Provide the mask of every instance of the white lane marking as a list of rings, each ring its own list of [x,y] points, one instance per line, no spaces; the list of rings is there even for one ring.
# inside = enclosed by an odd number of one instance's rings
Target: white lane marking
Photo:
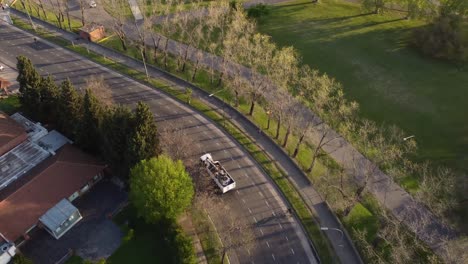
[[[281,223],[278,223],[281,229],[283,229],[283,225],[282,227]]]
[[[252,214],[252,212],[250,208],[248,208],[249,213]]]
[[[260,229],[260,232],[263,236],[264,234],[264,233],[262,229]]]
[[[259,195],[263,198],[264,198],[264,195],[259,191],[258,190]]]
[[[220,145],[219,142],[216,142],[215,145],[218,146]]]
[[[239,169],[241,169],[241,165],[239,164],[237,165]]]
[[[276,260],[276,259],[273,253],[272,256],[272,257],[275,262]]]
[[[269,207],[270,207],[269,203],[267,203],[269,202],[265,200],[266,205]]]
[[[240,194],[239,190],[236,190],[236,193],[240,195]]]
[[[291,248],[290,249],[293,255],[295,254],[294,250]]]
[[[257,220],[254,215],[253,218],[255,222],[256,224],[257,222]]]
[[[274,211],[272,211],[272,215],[276,217],[276,215]]]
[[[267,240],[266,243],[268,247],[269,249],[270,247],[270,245]]]
[[[241,199],[244,204],[246,204],[245,200],[243,198]]]
[[[285,238],[288,242],[289,240],[287,236],[286,235]]]

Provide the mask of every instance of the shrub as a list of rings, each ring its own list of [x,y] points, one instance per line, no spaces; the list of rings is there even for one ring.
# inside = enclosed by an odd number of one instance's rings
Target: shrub
[[[434,22],[427,26],[422,28],[416,29],[414,33],[413,44],[424,54],[439,59],[444,59],[460,63],[468,61],[468,41],[467,37],[463,35],[462,19],[459,15],[444,15],[435,19]]]
[[[247,10],[247,16],[250,18],[258,19],[269,14],[269,10],[270,11],[268,6],[264,4],[258,4],[252,7]]]

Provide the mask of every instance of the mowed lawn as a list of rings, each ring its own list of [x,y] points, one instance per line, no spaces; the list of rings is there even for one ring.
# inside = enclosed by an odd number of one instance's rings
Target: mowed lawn
[[[461,72],[452,64],[423,57],[407,45],[412,29],[425,25],[423,21],[410,21],[401,19],[402,14],[372,15],[365,15],[358,4],[336,0],[321,0],[319,4],[312,4],[310,0],[288,2],[272,7],[270,14],[259,23],[260,31],[270,35],[279,45],[293,45],[303,57],[303,62],[334,77],[342,83],[349,98],[359,102],[362,115],[380,123],[395,124],[405,130],[408,135],[415,135],[419,146],[418,158],[442,162],[468,171],[468,68]]]

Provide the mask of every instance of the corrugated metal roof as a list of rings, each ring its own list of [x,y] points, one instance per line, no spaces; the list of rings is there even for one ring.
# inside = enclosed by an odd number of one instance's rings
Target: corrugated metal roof
[[[8,152],[2,156],[0,156],[0,191],[14,181],[22,176],[38,164],[50,156],[50,153],[42,148],[38,145],[30,141],[25,141]]]
[[[31,141],[35,141],[44,136],[48,133],[47,129],[43,127],[40,123],[35,123],[27,118],[18,113],[16,113],[10,116],[10,117],[23,126],[28,134],[28,136]]]
[[[50,209],[43,215],[39,218],[40,221],[51,230],[55,230],[63,224],[70,216],[74,213],[79,210],[74,206],[66,199],[63,199],[53,207]]]

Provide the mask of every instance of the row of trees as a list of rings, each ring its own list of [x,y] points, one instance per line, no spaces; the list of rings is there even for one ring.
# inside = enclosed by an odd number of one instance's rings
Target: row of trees
[[[114,173],[126,179],[130,169],[139,161],[155,156],[160,153],[159,141],[156,126],[153,115],[147,105],[141,102],[136,105],[135,111],[120,105],[110,105],[103,102],[110,99],[105,93],[95,87],[102,87],[99,80],[92,80],[88,83],[89,87],[82,93],[78,92],[67,78],[58,87],[51,76],[43,77],[36,70],[29,59],[19,55],[17,64],[20,99],[24,112],[29,116],[45,123],[54,124],[60,131],[73,140],[86,151],[95,154],[100,154],[110,167]],[[97,90],[102,99],[97,98],[91,87]]]
[[[346,100],[341,84],[328,76],[321,74],[307,66],[301,66],[299,57],[291,47],[278,48],[269,37],[256,32],[254,22],[248,18],[239,6],[232,8],[227,2],[218,2],[209,6],[204,12],[203,20],[198,17],[191,18],[186,12],[165,17],[166,24],[173,26],[174,33],[167,35],[178,39],[188,45],[179,47],[179,71],[186,71],[184,66],[189,57],[189,50],[200,48],[215,54],[222,55],[222,59],[197,51],[191,55],[195,62],[192,69],[194,77],[203,60],[211,75],[212,80],[216,79],[233,95],[235,107],[243,100],[250,103],[248,114],[253,115],[259,103],[267,111],[269,120],[266,128],[270,128],[270,119],[275,119],[276,131],[274,136],[285,147],[290,143],[291,133],[295,134],[299,139],[295,144],[292,156],[296,158],[304,143],[314,143],[310,164],[304,168],[307,172],[312,172],[318,158],[325,154],[322,148],[340,136],[328,127],[323,121],[357,144],[360,150],[373,160],[364,170],[366,175],[356,176],[363,168],[348,169],[339,174],[338,180],[327,174],[328,179],[321,180],[321,184],[327,186],[321,190],[326,194],[333,192],[337,199],[331,204],[345,217],[356,204],[362,202],[366,196],[372,177],[379,167],[398,180],[410,175],[420,175],[422,183],[416,197],[428,205],[439,216],[444,217],[460,205],[456,197],[456,185],[439,185],[436,179],[447,169],[436,168],[411,162],[408,157],[412,155],[416,149],[415,141],[409,140],[402,143],[403,132],[395,127],[379,126],[372,122],[358,117],[358,104]],[[450,177],[450,181],[456,182],[459,178],[453,173],[444,173],[444,177]],[[172,33],[165,30],[163,25],[159,32],[163,34]],[[162,50],[166,54],[168,49],[163,46]],[[207,43],[195,41],[202,38]],[[355,164],[361,164],[357,159]]]
[[[74,140],[83,149],[94,154],[100,154],[109,164],[113,173],[120,176],[126,181],[129,176],[130,200],[140,215],[148,224],[163,225],[171,249],[172,263],[196,263],[192,240],[185,234],[176,221],[177,217],[191,205],[194,192],[192,180],[181,161],[174,161],[165,155],[160,155],[159,137],[153,116],[147,104],[139,102],[133,112],[125,106],[113,105],[102,78],[90,78],[83,94],[77,91],[68,79],[57,86],[51,76],[41,77],[28,58],[19,55],[17,66],[19,74],[18,79],[20,87],[20,102],[25,113],[31,117],[56,126],[63,133]]]

